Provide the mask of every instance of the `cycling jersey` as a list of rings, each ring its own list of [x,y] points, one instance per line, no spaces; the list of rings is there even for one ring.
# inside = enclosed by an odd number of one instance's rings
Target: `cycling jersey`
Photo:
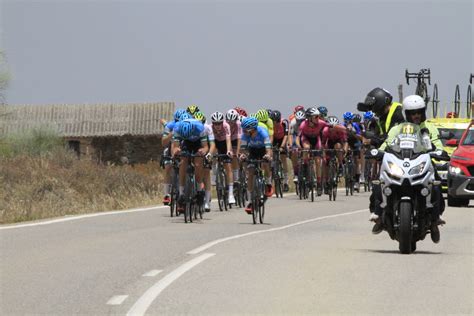
[[[204,124],[205,132],[207,136],[207,140],[209,144],[210,144],[215,141],[215,140],[211,124]]]
[[[269,136],[273,136],[274,132],[274,125],[272,119],[268,118],[269,119],[265,122],[260,122],[263,123],[267,128]]]
[[[163,137],[165,137],[171,133],[172,133],[173,130],[177,122],[173,121],[171,122],[169,122],[165,124],[163,133]]]
[[[338,125],[331,128],[329,126],[324,128],[322,133],[323,141],[323,147],[331,149],[336,143],[342,143],[340,144],[347,142],[347,134],[346,129],[343,125]]]
[[[318,124],[312,124],[307,120],[303,121],[300,126],[298,135],[303,143],[308,142],[316,149],[321,149],[321,133],[324,128],[328,126],[326,122],[318,118]]]
[[[234,121],[229,121],[227,122],[230,128],[231,140],[233,141],[241,138],[242,134],[241,122],[238,120]]]
[[[256,134],[253,138],[249,134],[245,133],[242,136],[242,146],[241,144],[242,149],[250,148],[272,148],[268,132],[263,128],[259,126],[258,125]]]
[[[274,140],[282,140],[288,133],[289,126],[289,122],[285,119],[284,119],[279,122],[274,122],[274,132],[273,137],[274,135]]]
[[[231,132],[230,127],[228,123],[224,121],[222,124],[212,124],[212,127],[214,135],[215,141],[224,141],[231,136]]]

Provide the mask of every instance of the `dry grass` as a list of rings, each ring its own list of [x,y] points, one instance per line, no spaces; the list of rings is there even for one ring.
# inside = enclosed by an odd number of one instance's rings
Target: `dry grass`
[[[0,220],[1,224],[86,213],[129,208],[160,203],[162,174],[158,163],[152,162],[143,165],[127,166],[102,165],[90,160],[78,160],[73,153],[65,150],[63,146],[54,146],[34,155],[30,152],[5,155],[0,155]]]

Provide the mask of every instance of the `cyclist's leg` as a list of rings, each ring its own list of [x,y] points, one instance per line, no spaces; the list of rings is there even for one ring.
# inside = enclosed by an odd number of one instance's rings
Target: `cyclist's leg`
[[[234,183],[238,183],[239,177],[239,163],[237,157],[237,139],[232,141],[232,152],[233,150],[234,157],[232,157],[232,169],[233,181]]]
[[[205,209],[206,211],[210,210],[211,198],[211,172],[210,165],[206,165],[206,162],[205,164],[203,174],[204,179],[205,191]]]

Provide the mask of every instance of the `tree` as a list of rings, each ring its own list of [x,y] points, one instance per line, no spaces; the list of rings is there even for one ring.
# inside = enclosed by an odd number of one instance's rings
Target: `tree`
[[[0,105],[5,105],[6,103],[5,94],[4,94],[7,87],[10,79],[10,75],[8,70],[4,51],[0,50]]]

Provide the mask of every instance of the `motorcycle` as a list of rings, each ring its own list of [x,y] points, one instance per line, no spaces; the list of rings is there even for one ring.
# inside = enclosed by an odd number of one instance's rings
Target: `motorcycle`
[[[425,236],[430,232],[432,221],[438,220],[433,215],[432,195],[434,186],[440,186],[440,181],[435,180],[435,170],[431,159],[435,159],[448,161],[449,157],[446,152],[439,150],[433,150],[428,131],[412,123],[403,123],[397,126],[399,133],[387,147],[385,151],[373,149],[366,156],[381,161],[379,180],[372,181],[374,185],[379,185],[382,196],[382,201],[380,205],[383,209],[382,222],[391,239],[399,241],[399,251],[403,254],[409,254],[415,251],[417,241],[424,240]],[[438,196],[434,193],[433,197]]]

